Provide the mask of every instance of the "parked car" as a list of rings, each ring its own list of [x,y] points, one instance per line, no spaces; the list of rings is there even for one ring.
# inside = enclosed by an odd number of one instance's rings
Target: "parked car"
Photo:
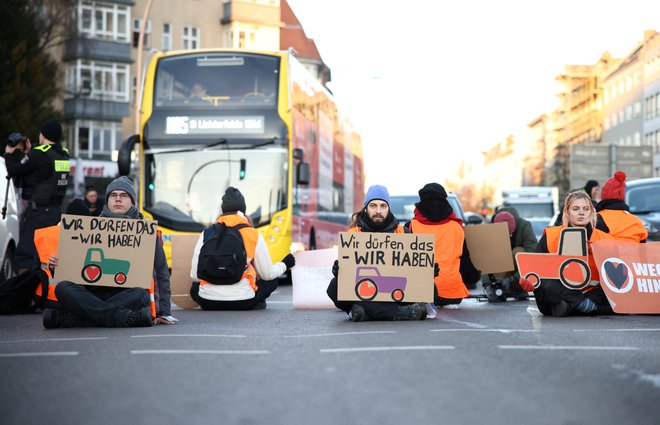
[[[630,209],[630,212],[640,218],[649,234],[648,241],[660,241],[660,178],[645,178],[626,182],[626,196],[625,200]]]
[[[18,243],[19,235],[19,215],[18,210],[17,197],[14,186],[7,177],[7,172],[4,158],[0,157],[0,208],[6,208],[4,218],[0,213],[0,281],[3,281],[15,275],[17,271],[14,260],[14,254]]]
[[[414,216],[415,203],[419,202],[419,195],[398,195],[396,196],[391,196],[391,202],[390,207],[395,217],[403,224],[411,220]],[[450,192],[447,199],[457,217],[461,219],[464,224],[480,224],[483,220],[480,216],[474,215],[467,218],[463,210],[459,199],[455,193]]]

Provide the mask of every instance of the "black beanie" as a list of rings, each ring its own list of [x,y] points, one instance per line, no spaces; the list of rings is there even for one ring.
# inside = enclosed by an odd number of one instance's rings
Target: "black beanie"
[[[435,222],[445,220],[454,212],[447,200],[447,193],[443,186],[437,183],[428,183],[419,192],[420,202],[416,203],[415,205],[419,212],[430,221]]]
[[[66,214],[74,215],[89,216],[91,215],[88,207],[87,207],[82,199],[74,199],[68,206],[66,210]]]
[[[223,213],[226,213],[240,211],[245,214],[246,210],[246,205],[245,200],[243,196],[239,190],[233,187],[228,187],[225,192],[222,198],[222,202],[221,207]]]
[[[46,139],[54,143],[59,143],[61,138],[62,128],[58,121],[54,119],[49,119],[43,123],[40,132]]]
[[[591,192],[594,187],[598,187],[599,185],[599,183],[595,180],[588,180],[584,188],[585,192],[591,197]]]

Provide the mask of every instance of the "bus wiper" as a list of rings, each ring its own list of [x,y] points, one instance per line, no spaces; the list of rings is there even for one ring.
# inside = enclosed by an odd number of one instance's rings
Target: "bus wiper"
[[[200,151],[218,146],[224,144],[228,144],[228,140],[223,138],[215,142],[209,144],[196,147],[192,148],[178,149],[167,150],[161,151],[154,151],[152,148],[145,153],[167,154],[174,153],[195,152]]]
[[[250,150],[265,146],[273,144],[279,139],[278,137],[274,137],[274,138],[267,140],[264,142],[257,144],[248,146],[245,148]]]

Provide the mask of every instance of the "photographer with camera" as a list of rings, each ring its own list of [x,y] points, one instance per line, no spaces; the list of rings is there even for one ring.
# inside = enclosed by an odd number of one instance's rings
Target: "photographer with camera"
[[[12,134],[7,142],[4,156],[8,173],[12,177],[21,177],[22,198],[27,201],[27,205],[21,217],[20,235],[15,257],[20,272],[39,267],[39,259],[34,243],[34,230],[55,225],[60,221],[61,211],[61,206],[65,196],[68,184],[70,165],[68,152],[59,144],[62,132],[62,128],[57,120],[51,119],[45,122],[40,129],[39,144],[33,148],[29,139],[17,133]]]

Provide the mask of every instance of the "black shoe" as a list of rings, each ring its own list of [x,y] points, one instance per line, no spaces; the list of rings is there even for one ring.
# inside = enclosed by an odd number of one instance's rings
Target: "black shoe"
[[[504,299],[502,299],[503,295],[501,289],[497,290],[496,289],[493,284],[489,284],[483,288],[484,294],[485,294],[488,301],[488,302],[493,303],[506,301],[506,297],[504,295]]]
[[[555,304],[551,306],[552,316],[555,317],[564,317],[569,315],[571,311],[570,305],[566,302],[566,301],[562,300],[557,304]]]
[[[415,304],[404,306],[400,306],[398,310],[393,319],[393,320],[397,321],[404,320],[420,320],[425,319],[427,313],[426,310],[426,306],[421,303],[415,303]]]
[[[44,328],[49,329],[62,328],[71,326],[70,322],[71,322],[68,312],[55,309],[43,309],[43,324]]]
[[[515,285],[513,292],[511,296],[515,297],[516,300],[521,300],[521,301],[529,299],[529,295],[520,285],[516,284]]]
[[[265,309],[267,308],[267,304],[266,301],[263,301],[255,305],[253,309],[256,310],[260,310]]]
[[[150,307],[144,307],[137,311],[138,312],[131,311],[127,314],[124,321],[117,327],[151,327],[153,324]]]
[[[365,311],[361,306],[357,304],[353,304],[352,308],[351,309],[351,320],[354,322],[358,322],[365,321],[369,318],[368,317]]]

